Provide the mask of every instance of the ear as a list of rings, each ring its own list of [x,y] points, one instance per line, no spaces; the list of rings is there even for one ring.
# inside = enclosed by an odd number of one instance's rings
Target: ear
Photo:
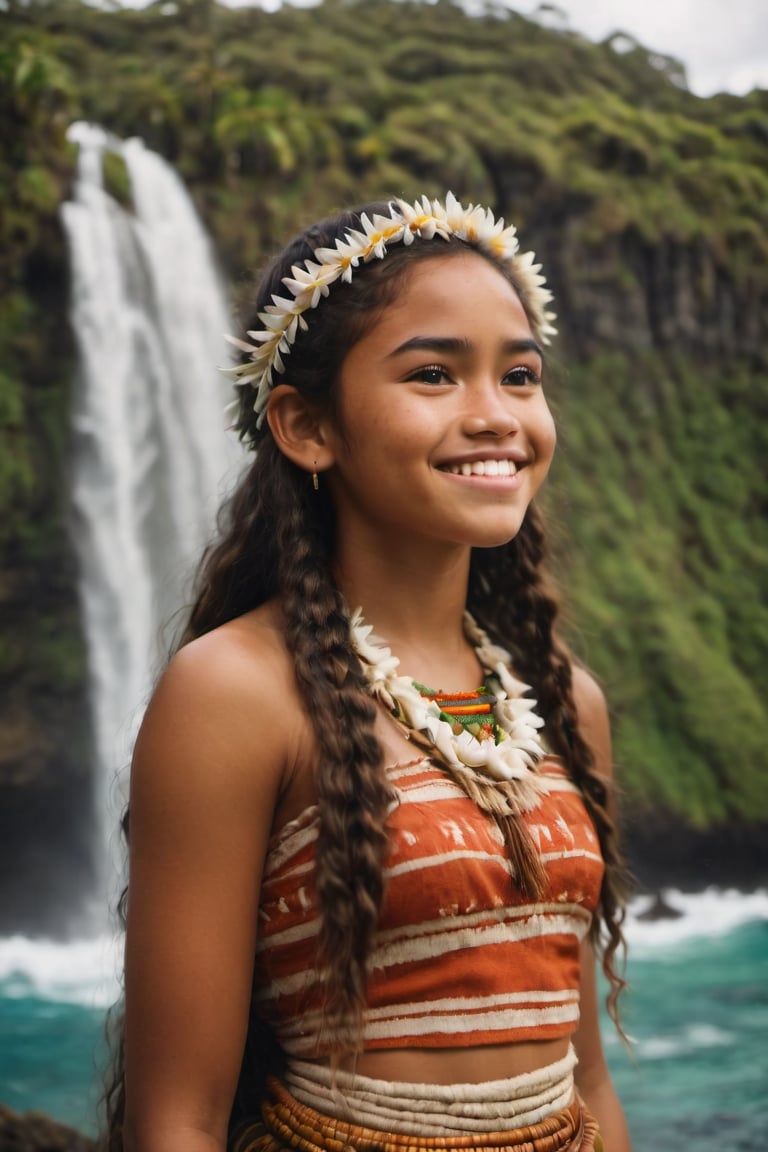
[[[290,385],[280,384],[270,392],[266,413],[266,418],[275,441],[281,452],[298,466],[309,473],[324,471],[333,465],[335,457],[326,434],[326,421],[316,407]]]

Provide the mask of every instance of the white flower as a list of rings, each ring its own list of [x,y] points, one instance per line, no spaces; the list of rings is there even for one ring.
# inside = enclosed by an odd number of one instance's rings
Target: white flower
[[[435,212],[428,199],[425,195],[421,200],[411,205],[401,199],[395,202],[405,222],[403,240],[406,245],[412,244],[416,235],[423,239],[431,239],[437,234],[446,239],[450,234],[450,229],[445,219]]]
[[[376,213],[371,221],[364,212],[360,218],[368,244],[365,259],[378,258],[383,258],[388,243],[394,243],[403,238],[404,223],[402,217],[398,219],[394,216],[388,218]]]
[[[231,344],[243,352],[250,353],[257,351],[252,344],[249,344],[241,339],[232,335],[226,334],[225,339]]]
[[[320,264],[313,261],[306,261],[303,268],[299,264],[291,267],[292,277],[284,277],[282,282],[297,298],[291,309],[293,313],[299,306],[302,311],[307,308],[315,308],[319,302],[321,297],[329,295],[329,284],[338,278],[338,271],[334,266]],[[273,301],[277,307],[278,297],[273,296]]]
[[[356,268],[363,254],[363,247],[358,239],[353,240],[348,236],[347,240],[337,239],[335,243],[335,248],[321,248],[315,251],[315,257],[319,262],[338,269],[340,280],[351,283],[353,269]],[[356,238],[362,235],[356,232]]]

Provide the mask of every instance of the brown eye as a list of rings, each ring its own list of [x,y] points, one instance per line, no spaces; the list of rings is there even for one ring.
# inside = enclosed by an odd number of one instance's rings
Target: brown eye
[[[450,377],[444,368],[439,365],[430,365],[419,369],[412,374],[411,378],[430,385],[439,385],[445,383],[450,382]]]
[[[511,370],[504,378],[504,383],[509,385],[518,386],[534,385],[541,383],[541,376],[528,366],[521,365]]]

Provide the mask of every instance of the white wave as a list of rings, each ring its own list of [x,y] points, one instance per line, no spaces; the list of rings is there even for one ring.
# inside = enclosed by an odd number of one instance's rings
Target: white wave
[[[729,1047],[737,1043],[737,1037],[732,1033],[707,1023],[694,1023],[687,1026],[682,1032],[668,1035],[652,1036],[636,1041],[633,1046],[635,1055],[640,1062],[671,1059],[689,1055],[702,1049],[718,1047]]]
[[[59,1003],[72,1003],[95,1009],[107,1008],[120,996],[120,974],[122,967],[122,938],[106,935],[95,938],[65,942],[16,936],[0,939],[0,996],[8,998],[34,997]]]
[[[625,931],[631,952],[639,947],[643,950],[682,943],[692,939],[723,936],[749,923],[768,921],[768,891],[761,890],[751,893],[712,888],[693,894],[667,888],[661,893],[664,905],[678,915],[655,919],[643,919],[644,914],[653,906],[654,898],[649,896],[639,897],[630,904]]]

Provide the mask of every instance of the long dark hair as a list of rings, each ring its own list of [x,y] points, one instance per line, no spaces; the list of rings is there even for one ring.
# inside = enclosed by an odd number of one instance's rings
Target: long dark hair
[[[377,715],[352,644],[348,611],[332,574],[336,518],[328,491],[312,492],[308,477],[279,451],[265,422],[258,428],[250,387],[242,388],[237,428],[256,449],[255,460],[221,515],[219,538],[202,559],[197,593],[182,640],[182,645],[273,598],[279,598],[299,689],[314,720],[318,752],[317,788],[319,819],[315,880],[321,915],[320,951],[329,968],[325,1013],[341,1027],[342,1044],[354,1048],[365,1003],[365,963],[373,944],[383,892],[382,871],[387,842],[385,822],[391,795],[374,726]],[[623,870],[604,784],[596,773],[591,752],[580,733],[572,688],[572,659],[556,632],[557,601],[544,576],[545,535],[540,513],[531,506],[516,538],[501,547],[472,550],[467,606],[487,633],[512,652],[515,671],[533,687],[552,750],[560,755],[581,791],[599,837],[606,867],[592,934],[602,945],[602,965],[610,983],[609,1010],[616,1020],[616,1002],[624,982],[618,970],[617,953],[622,944]],[[344,356],[396,295],[414,262],[450,258],[467,245],[453,238],[396,246],[385,257],[357,269],[351,283],[336,286],[310,315],[307,329],[300,332],[287,360],[285,379],[313,402],[334,408],[336,383]],[[376,204],[317,223],[296,237],[266,270],[256,295],[254,313],[262,312],[291,268],[360,225],[360,211],[379,212],[384,205]],[[257,1108],[260,1078],[281,1054],[252,1020],[232,1120]],[[532,896],[541,893],[541,867],[521,822],[507,819],[503,832],[512,853],[519,887]],[[110,1152],[119,1150],[124,1096],[120,1053],[108,1098]],[[511,281],[526,308],[525,295],[509,270],[487,257]],[[320,722],[330,714],[337,718],[334,724]]]

